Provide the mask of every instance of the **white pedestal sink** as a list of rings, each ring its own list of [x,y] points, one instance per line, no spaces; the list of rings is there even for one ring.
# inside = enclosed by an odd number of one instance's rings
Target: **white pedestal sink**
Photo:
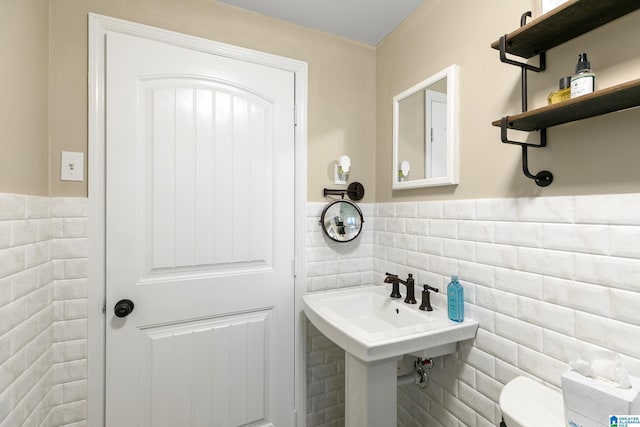
[[[397,400],[396,361],[405,354],[413,354],[424,358],[435,357],[455,352],[458,342],[474,337],[479,324],[470,318],[460,323],[449,320],[445,310],[435,307],[433,312],[420,311],[417,305],[404,304],[401,300],[389,298],[390,288],[383,286],[363,286],[308,294],[303,297],[305,314],[319,330],[336,344],[345,350],[345,381],[346,427],[392,427],[397,425]]]

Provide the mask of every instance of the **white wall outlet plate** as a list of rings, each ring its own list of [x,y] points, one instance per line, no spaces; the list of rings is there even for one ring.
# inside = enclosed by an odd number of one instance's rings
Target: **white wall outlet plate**
[[[62,151],[61,156],[61,181],[83,181],[84,177],[84,152],[74,152]]]

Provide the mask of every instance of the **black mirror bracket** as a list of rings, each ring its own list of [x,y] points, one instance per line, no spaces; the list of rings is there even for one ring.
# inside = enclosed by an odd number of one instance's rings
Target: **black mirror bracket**
[[[359,201],[364,197],[365,191],[364,187],[361,183],[357,182],[353,182],[345,189],[332,189],[324,188],[323,194],[325,197],[329,195],[340,195],[344,200],[344,195],[347,194],[350,199],[354,201]]]

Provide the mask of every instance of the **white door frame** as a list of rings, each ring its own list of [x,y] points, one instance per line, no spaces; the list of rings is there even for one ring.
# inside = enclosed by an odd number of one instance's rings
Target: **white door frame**
[[[291,71],[295,74],[295,134],[295,267],[295,334],[295,406],[297,413],[297,425],[304,427],[306,423],[306,345],[302,297],[306,290],[305,249],[307,182],[307,96],[308,68],[305,62],[247,49],[136,23],[90,13],[89,18],[88,45],[89,49],[88,64],[88,217],[89,239],[88,288],[88,426],[104,426],[105,404],[105,349],[106,317],[103,311],[105,304],[105,92],[105,37],[107,31],[137,36],[181,47]]]

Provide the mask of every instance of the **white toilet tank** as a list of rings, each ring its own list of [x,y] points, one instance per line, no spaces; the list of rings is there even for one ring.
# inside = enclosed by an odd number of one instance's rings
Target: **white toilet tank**
[[[564,410],[562,394],[526,377],[520,376],[510,381],[503,389],[500,395],[499,403],[502,413],[504,422],[507,427],[564,427]]]

